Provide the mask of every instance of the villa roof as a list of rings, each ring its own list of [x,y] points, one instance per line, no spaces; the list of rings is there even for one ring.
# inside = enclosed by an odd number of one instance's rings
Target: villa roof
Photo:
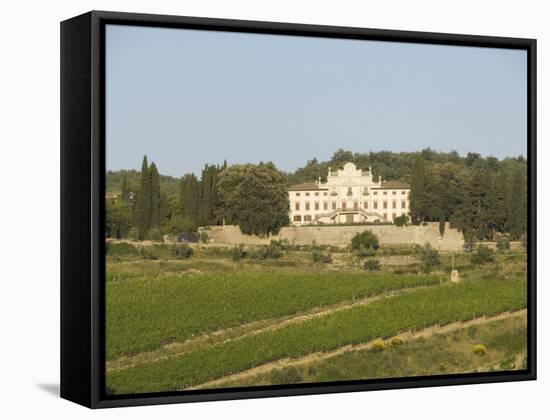
[[[382,183],[380,187],[372,187],[375,189],[410,189],[410,185],[406,183],[398,181],[386,181]]]
[[[315,182],[307,182],[309,183],[305,183],[293,185],[288,188],[288,191],[302,191],[321,190],[326,190],[329,188],[321,188],[319,184]]]

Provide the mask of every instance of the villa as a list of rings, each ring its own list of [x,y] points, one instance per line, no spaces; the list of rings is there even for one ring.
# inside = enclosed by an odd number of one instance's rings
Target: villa
[[[290,221],[292,225],[317,224],[345,224],[392,221],[397,217],[409,214],[409,202],[410,186],[404,183],[395,181],[383,181],[380,176],[377,181],[373,180],[371,168],[366,171],[357,168],[355,164],[348,162],[334,173],[329,167],[326,183],[321,182],[320,178],[314,182],[295,185],[290,187],[288,191],[290,203]]]

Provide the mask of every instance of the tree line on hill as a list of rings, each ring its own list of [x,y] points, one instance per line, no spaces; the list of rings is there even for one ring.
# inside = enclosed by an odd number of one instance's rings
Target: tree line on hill
[[[165,234],[175,235],[196,232],[198,226],[206,226],[226,223],[239,225],[243,233],[262,236],[273,233],[277,233],[280,228],[288,224],[288,200],[286,176],[271,163],[249,164],[228,166],[226,162],[221,165],[205,165],[199,178],[194,174],[186,174],[180,179],[177,192],[169,195],[162,188],[158,171],[154,161],[149,166],[146,155],[143,160],[138,184],[133,178],[134,187],[130,187],[127,174],[119,177],[120,187],[118,191],[107,187],[106,212],[106,236],[114,238],[122,238],[159,240]],[[108,179],[111,173],[107,173],[107,185],[113,181]]]
[[[411,185],[410,206],[410,223],[439,222],[442,235],[446,221],[463,232],[468,241],[494,239],[501,234],[506,234],[514,241],[526,236],[527,224],[527,162],[523,157],[498,159],[469,152],[464,158],[454,152],[442,153],[427,149],[417,152],[384,152],[354,153],[340,149],[328,161],[322,162],[313,159],[293,173],[285,173],[277,169],[273,163],[234,165],[205,165],[199,178],[194,173],[178,178],[160,175],[154,162],[148,164],[146,156],[143,160],[141,171],[119,171],[107,173],[106,230],[107,237],[143,239],[157,239],[163,235],[197,231],[197,226],[218,225],[223,223],[239,225],[243,233],[261,235],[275,233],[288,223],[288,185],[310,181],[320,178],[325,181],[329,166],[335,170],[350,160],[363,170],[371,167],[375,179],[404,181]]]
[[[466,165],[454,162],[430,163],[419,157],[415,160],[411,180],[410,211],[414,223],[421,223],[427,221],[439,221],[441,230],[447,220],[454,227],[462,231],[467,241],[491,239],[495,240],[500,233],[508,234],[511,240],[520,240],[527,232],[527,168],[526,161],[522,159],[506,159],[502,161],[492,158],[478,158]]]

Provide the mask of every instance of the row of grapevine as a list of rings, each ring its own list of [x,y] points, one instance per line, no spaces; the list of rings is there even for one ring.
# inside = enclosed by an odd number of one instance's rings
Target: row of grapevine
[[[111,360],[118,357],[157,349],[168,341],[182,341],[198,335],[254,321],[278,318],[352,299],[359,299],[398,289],[439,284],[439,277],[431,275],[396,275],[388,273],[370,274],[359,272],[323,273],[285,272],[281,269],[277,272],[241,271],[211,272],[198,275],[165,275],[160,270],[169,269],[167,262],[163,265],[151,263],[143,266],[142,273],[127,274],[123,272],[107,273],[119,280],[107,283],[106,297],[107,329],[107,358]]]
[[[526,279],[518,278],[507,280],[482,280],[419,290],[335,313],[253,336],[247,336],[202,350],[118,371],[109,372],[108,385],[118,393],[168,391],[196,385],[285,357],[297,357],[318,351],[327,351],[344,345],[365,342],[377,337],[385,338],[406,330],[416,330],[437,324],[441,325],[457,321],[462,321],[485,315],[491,315],[526,307]]]

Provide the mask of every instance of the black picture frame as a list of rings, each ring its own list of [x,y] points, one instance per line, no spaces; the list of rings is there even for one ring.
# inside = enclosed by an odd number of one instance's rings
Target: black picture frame
[[[61,22],[61,397],[91,408],[127,406],[344,392],[531,380],[536,379],[536,39],[527,39],[312,25],[95,11]],[[500,48],[526,50],[528,65],[527,103],[528,203],[528,369],[515,372],[499,372],[327,383],[159,393],[109,396],[105,394],[105,340],[104,285],[105,245],[104,241],[105,175],[105,76],[104,71],[105,25],[110,24],[201,29],[219,31],[403,42]]]

